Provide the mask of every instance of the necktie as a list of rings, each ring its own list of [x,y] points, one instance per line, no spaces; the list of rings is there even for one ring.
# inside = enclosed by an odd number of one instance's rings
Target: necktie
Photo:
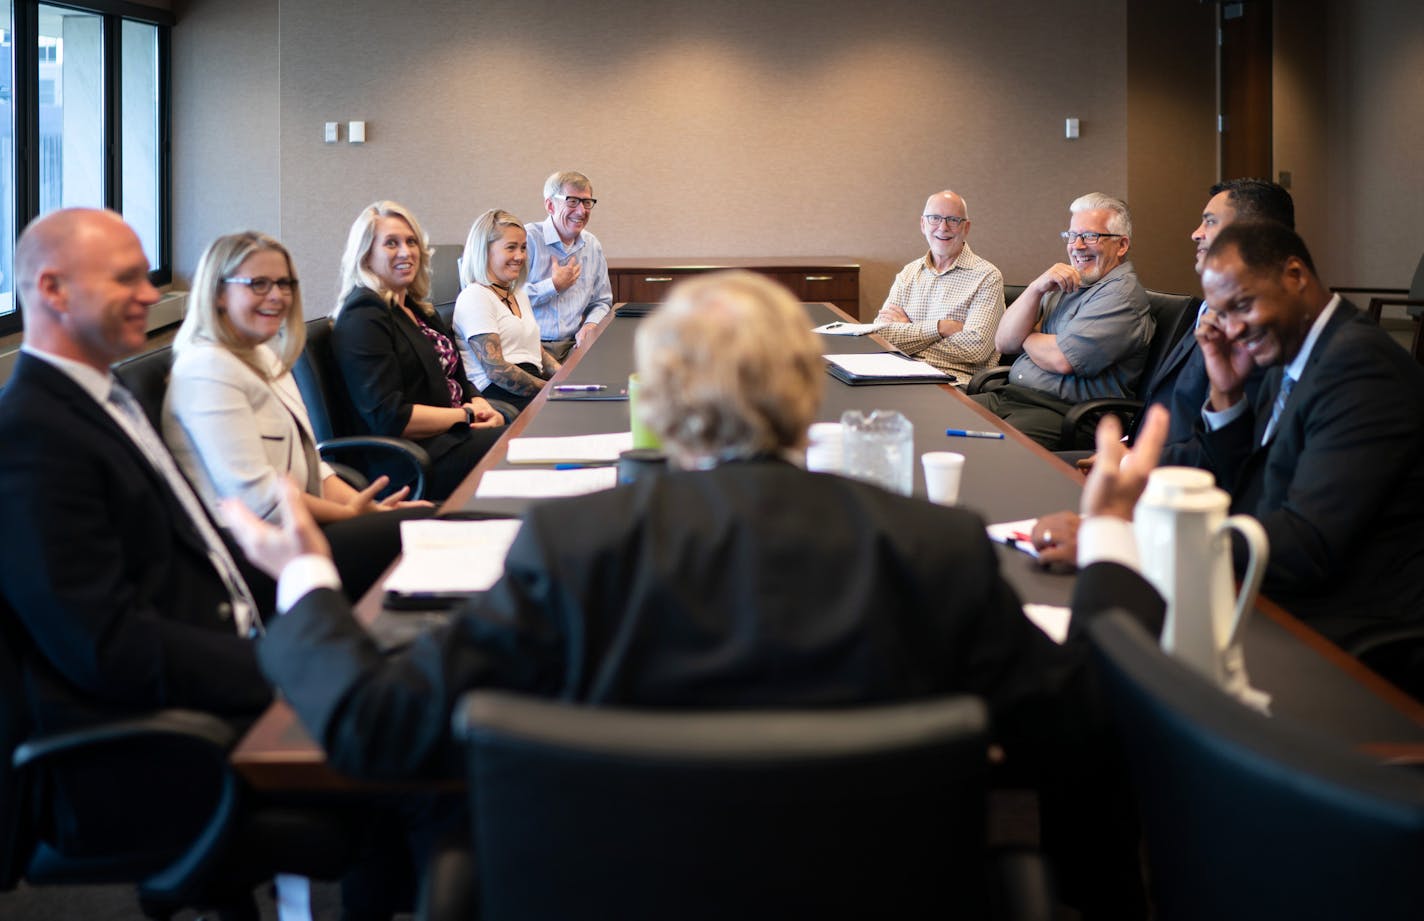
[[[1283,374],[1280,389],[1274,402],[1271,415],[1264,432],[1262,439],[1262,445],[1269,443],[1273,436],[1277,425],[1285,407],[1295,382],[1289,374]]]
[[[137,400],[123,385],[116,380],[111,383],[109,402],[118,409],[125,423],[124,427],[136,445],[168,485],[207,546],[210,561],[226,587],[231,600],[233,619],[238,634],[245,637],[261,630],[261,625],[256,616],[257,606],[229,550],[209,518],[200,501],[178,469],[166,447],[152,426]]]

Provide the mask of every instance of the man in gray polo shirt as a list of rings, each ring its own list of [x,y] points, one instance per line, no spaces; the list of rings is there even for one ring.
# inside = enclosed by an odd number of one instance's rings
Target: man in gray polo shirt
[[[1100,193],[1088,193],[1072,202],[1070,228],[1061,235],[1067,244],[1068,262],[1055,264],[1034,280],[1006,311],[996,334],[996,348],[1005,353],[1022,352],[1012,366],[1009,382],[999,390],[973,395],[973,399],[1045,447],[1057,447],[1063,415],[1075,404],[1093,398],[1133,396],[1142,374],[1154,325],[1146,295],[1127,257],[1132,234],[1130,213],[1124,202]]]

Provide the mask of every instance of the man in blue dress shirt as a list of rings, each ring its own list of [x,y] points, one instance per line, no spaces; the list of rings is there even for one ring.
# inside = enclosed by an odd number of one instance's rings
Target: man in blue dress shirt
[[[529,274],[526,288],[539,328],[544,348],[560,361],[575,347],[583,346],[600,320],[607,315],[613,300],[607,265],[600,241],[585,229],[596,202],[589,178],[573,170],[551,173],[543,186],[548,219],[527,225]]]

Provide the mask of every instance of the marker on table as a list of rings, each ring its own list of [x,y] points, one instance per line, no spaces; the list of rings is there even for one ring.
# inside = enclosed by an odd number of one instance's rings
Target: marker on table
[[[992,439],[1004,439],[1005,435],[1001,432],[989,431],[981,431],[958,429],[951,428],[946,430],[945,434],[948,436],[958,437]]]
[[[601,391],[607,389],[607,385],[597,384],[588,384],[586,385],[556,385],[553,389],[557,392],[588,392]]]

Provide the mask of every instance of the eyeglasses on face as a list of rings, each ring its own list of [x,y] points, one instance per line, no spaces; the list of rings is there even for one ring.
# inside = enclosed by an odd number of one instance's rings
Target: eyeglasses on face
[[[1091,232],[1086,232],[1064,231],[1060,235],[1063,240],[1069,245],[1074,245],[1078,240],[1082,240],[1086,245],[1093,245],[1098,243],[1100,239],[1105,238],[1122,237],[1122,234]]]
[[[957,228],[969,219],[963,217],[946,215],[930,214],[925,214],[921,216],[932,226],[937,227],[943,224],[948,224],[952,228]]]
[[[571,208],[581,206],[589,210],[593,209],[598,200],[596,198],[572,196],[560,193],[552,197],[565,201]]]
[[[268,294],[274,285],[278,287],[282,293],[291,294],[299,285],[298,279],[287,277],[274,279],[263,276],[257,277],[227,277],[223,279],[224,283],[245,285],[249,287],[253,294],[260,297]]]

